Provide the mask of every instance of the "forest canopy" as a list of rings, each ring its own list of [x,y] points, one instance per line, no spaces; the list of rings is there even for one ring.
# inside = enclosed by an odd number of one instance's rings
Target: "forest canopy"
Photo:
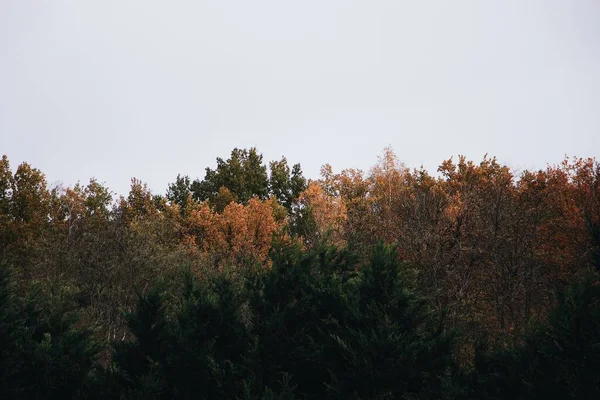
[[[487,156],[477,162],[461,157],[443,160],[435,173],[406,167],[388,147],[369,171],[347,169],[337,172],[326,163],[318,179],[305,179],[300,164],[290,165],[285,157],[266,163],[257,149],[233,149],[228,159],[218,158],[216,169],[206,168],[203,179],[178,174],[163,193],[152,192],[144,182],[134,178],[127,196],[116,196],[106,185],[93,179],[70,187],[49,187],[43,172],[25,162],[13,169],[6,154],[0,163],[0,398],[203,398],[207,399],[394,398],[599,398],[600,389],[600,164],[594,159],[570,158],[541,170],[519,172]]]

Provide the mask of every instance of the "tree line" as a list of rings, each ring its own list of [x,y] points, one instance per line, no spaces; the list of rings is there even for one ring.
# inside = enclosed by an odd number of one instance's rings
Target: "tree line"
[[[162,196],[151,192],[145,184],[133,178],[129,194],[118,198],[97,180],[71,187],[48,187],[43,173],[24,162],[13,172],[5,155],[0,164],[0,274],[2,395],[7,398],[337,398],[529,398],[560,394],[562,398],[596,398],[600,392],[600,308],[597,270],[600,265],[600,165],[593,159],[567,159],[560,165],[518,174],[492,157],[475,163],[462,158],[443,161],[436,177],[422,169],[409,170],[388,147],[369,172],[350,169],[335,173],[330,165],[323,166],[319,180],[305,180],[299,163],[290,167],[285,158],[265,164],[256,149],[234,149],[227,161],[218,157],[216,169],[207,168],[202,180],[179,175]]]

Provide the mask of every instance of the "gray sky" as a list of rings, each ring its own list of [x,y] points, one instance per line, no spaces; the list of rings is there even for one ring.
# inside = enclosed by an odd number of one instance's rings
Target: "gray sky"
[[[291,163],[301,162],[306,176],[316,178],[321,165],[330,162],[336,171],[349,167],[369,169],[385,145],[390,145],[408,166],[435,170],[442,160],[458,153],[479,161],[485,152],[518,169],[537,168],[562,161],[564,155],[600,156],[600,0],[351,1],[347,0],[131,1],[0,0],[0,153],[7,153],[14,169],[24,159],[45,172],[50,183],[61,181],[68,185],[95,176],[119,193],[126,193],[132,176],[145,180],[154,191],[163,193],[178,173],[203,178],[205,166],[215,167],[215,156],[227,157],[233,147],[257,147],[268,161],[285,155]]]

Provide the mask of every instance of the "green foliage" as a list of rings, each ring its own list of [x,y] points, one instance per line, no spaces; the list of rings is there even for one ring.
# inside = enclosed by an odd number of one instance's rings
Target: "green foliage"
[[[369,268],[362,269],[361,278],[357,285],[357,294],[349,308],[353,312],[336,321],[337,329],[329,332],[331,339],[321,357],[330,363],[329,369],[332,373],[332,383],[328,386],[336,398],[439,398],[443,392],[443,377],[453,369],[452,350],[454,342],[454,333],[445,329],[443,323],[427,309],[426,302],[408,289],[408,284],[402,278],[397,254],[393,249],[379,246],[373,254]]]
[[[231,153],[231,157],[226,161],[221,158],[217,158],[217,168],[213,170],[207,167],[205,177],[202,181],[196,180],[191,184],[191,189],[194,199],[200,201],[208,200],[214,201],[222,187],[228,189],[240,202],[245,203],[254,196],[264,199],[268,197],[268,179],[266,166],[263,165],[262,157],[254,147],[249,150],[234,148]]]
[[[208,285],[199,285],[188,277],[186,286],[173,316],[167,312],[164,298],[167,294],[158,288],[141,298],[137,308],[128,318],[130,328],[135,337],[135,341],[119,343],[115,346],[111,379],[115,383],[113,396],[119,393],[128,393],[137,398],[153,393],[151,398],[234,398],[234,394],[241,393],[245,358],[252,345],[252,338],[241,319],[241,292],[235,289],[232,281],[222,275]]]
[[[323,240],[316,240],[313,238],[317,237],[318,227],[317,223],[315,219],[313,210],[310,205],[293,204],[290,214],[290,232],[296,237],[300,237],[311,247],[316,246],[318,247]],[[312,243],[316,241],[318,243]]]
[[[0,266],[0,398],[54,399],[77,398],[83,397],[92,380],[99,347],[93,339],[89,330],[75,328],[77,320],[64,298],[54,299],[45,297],[35,290],[27,299],[20,298],[16,294],[9,269],[4,264]]]
[[[277,198],[280,204],[291,210],[293,203],[299,196],[302,191],[306,189],[307,185],[306,179],[303,177],[300,164],[294,164],[290,172],[286,157],[282,157],[281,161],[274,161],[270,163],[270,174],[269,183],[270,193]]]
[[[178,175],[176,182],[170,185],[167,194],[168,199],[181,205],[187,204],[188,194],[191,194],[195,201],[210,201],[211,205],[220,211],[231,201],[235,201],[245,204],[253,197],[264,199],[270,196],[275,196],[280,204],[291,210],[293,203],[306,187],[306,180],[303,175],[300,164],[295,164],[290,168],[285,157],[278,161],[269,162],[270,174],[267,174],[267,168],[263,163],[263,156],[257,152],[256,148],[246,149],[234,148],[228,161],[217,157],[217,169],[206,168],[206,173],[203,181],[195,180],[190,184],[188,176],[182,177]]]
[[[452,353],[453,335],[443,328],[443,323],[430,313],[423,302],[409,290],[401,275],[397,254],[386,247],[378,247],[370,264],[360,269],[351,253],[328,248],[306,255],[295,247],[288,247],[273,255],[274,264],[271,270],[247,275],[243,286],[222,274],[200,285],[188,276],[183,293],[174,302],[180,305],[168,313],[164,304],[167,293],[158,289],[141,298],[137,308],[128,319],[130,328],[136,339],[132,342],[119,343],[115,348],[112,380],[118,383],[116,392],[155,398],[352,398],[380,398],[410,396],[414,398],[433,398],[443,392],[444,377],[453,371]]]
[[[532,327],[525,337],[523,343],[504,349],[488,352],[483,345],[476,357],[474,377],[476,391],[475,398],[506,399],[536,399],[540,398],[583,399],[600,399],[600,286],[597,275],[590,274],[580,282],[559,293],[557,297],[558,303],[545,324]]]
[[[192,194],[191,189],[191,185],[190,178],[186,175],[187,176],[182,176],[178,174],[175,183],[169,184],[166,196],[169,201],[173,203],[178,204],[182,213],[183,213],[187,206],[189,198]]]
[[[23,162],[13,174],[6,156],[0,161],[0,257],[16,267],[12,277],[4,263],[0,267],[0,398],[119,398],[124,399],[219,398],[231,399],[446,398],[530,399],[543,397],[600,398],[600,282],[594,273],[569,288],[591,266],[600,267],[600,166],[593,160],[580,160],[514,179],[511,170],[487,158],[478,166],[461,158],[457,165],[448,159],[439,169],[445,179],[435,179],[422,171],[408,172],[390,151],[368,177],[351,169],[334,176],[331,166],[324,166],[321,182],[307,187],[299,164],[289,167],[285,158],[269,163],[269,173],[256,149],[234,149],[229,160],[218,159],[216,170],[209,169],[203,182],[179,175],[164,196],[152,194],[146,185],[134,178],[129,195],[114,202],[110,190],[93,180],[86,186],[47,188],[43,173]],[[485,335],[471,360],[469,351],[479,331]],[[446,327],[463,328],[464,343],[456,347],[457,332]],[[179,266],[188,265],[191,272],[177,277]],[[111,349],[97,345],[99,337],[111,342]],[[395,244],[395,249],[375,244],[380,240]],[[328,242],[349,246],[340,250],[327,246]],[[413,288],[414,283],[429,297],[425,300]],[[222,213],[233,202],[248,203],[249,207],[233,206]],[[399,262],[398,250],[411,266]],[[265,203],[249,199],[274,197]],[[554,296],[553,285],[564,288]],[[210,204],[187,204],[200,200]]]
[[[0,268],[0,398],[249,399],[477,399],[598,398],[600,392],[600,286],[598,276],[593,274],[557,295],[557,304],[546,323],[532,327],[520,342],[511,346],[491,348],[480,343],[470,372],[461,371],[455,360],[456,332],[446,329],[443,316],[432,312],[426,301],[414,292],[408,270],[394,248],[377,245],[365,266],[351,252],[323,246],[308,254],[294,245],[279,245],[272,254],[272,268],[229,269],[207,275],[202,281],[188,271],[174,280],[164,281],[139,298],[138,305],[126,318],[133,339],[113,342],[112,361],[102,369],[95,359],[100,349],[88,330],[78,327],[67,288],[47,287],[44,294],[34,288],[26,299],[17,295],[7,267]]]

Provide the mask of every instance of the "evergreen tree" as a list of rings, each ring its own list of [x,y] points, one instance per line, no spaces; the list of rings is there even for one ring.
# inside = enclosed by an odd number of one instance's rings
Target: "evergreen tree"
[[[92,338],[90,331],[74,327],[77,321],[76,315],[70,312],[68,305],[63,299],[48,299],[35,291],[27,300],[16,296],[9,269],[4,265],[0,265],[0,398],[13,399],[51,399],[84,398],[94,375],[95,361],[100,348]]]
[[[545,324],[532,327],[525,337],[523,343],[497,350],[486,350],[485,346],[481,345],[475,360],[474,380],[475,384],[474,398],[507,399],[536,399],[540,398],[583,399],[600,399],[600,285],[597,274],[590,274],[581,281],[558,293],[557,304]]]
[[[453,334],[444,329],[442,322],[428,311],[425,303],[407,288],[396,253],[384,247],[378,248],[369,264],[358,270],[355,257],[351,253],[330,248],[322,248],[308,255],[294,245],[273,254],[273,265],[271,270],[247,272],[235,280],[221,274],[199,285],[189,276],[179,301],[171,302],[180,305],[168,312],[162,293],[156,290],[141,299],[137,309],[130,315],[129,325],[137,340],[116,345],[113,368],[106,373],[116,388],[112,394],[125,393],[128,397],[229,399],[306,398],[440,398],[444,393],[446,380],[454,371],[452,355]]]
[[[189,276],[179,306],[170,317],[164,299],[165,293],[157,289],[142,297],[137,308],[127,319],[136,341],[117,344],[114,353],[114,365],[106,373],[113,386],[113,394],[126,393],[129,398],[185,399],[198,398],[210,399],[235,398],[243,393],[243,380],[246,376],[245,359],[252,345],[252,339],[241,319],[241,294],[227,277],[220,276],[208,285],[197,285]]]
[[[443,328],[443,323],[428,311],[424,301],[410,291],[401,275],[397,254],[388,248],[378,247],[370,263],[356,274],[354,256],[325,249],[309,257],[288,256],[275,259],[272,271],[265,276],[260,292],[262,297],[256,308],[259,327],[258,337],[263,371],[263,380],[271,386],[278,371],[289,373],[299,395],[308,398],[401,398],[408,396],[415,398],[441,398],[448,375],[455,372],[452,353],[454,335]]]
[[[428,309],[425,299],[420,298],[411,291],[403,274],[396,250],[379,245],[374,251],[369,266],[363,269],[350,305],[351,312],[346,314],[344,318],[338,318],[329,333],[329,340],[323,339],[324,346],[321,356],[322,360],[328,363],[332,381],[328,385],[328,392],[334,398],[441,398],[445,390],[445,378],[456,371],[452,356],[455,334],[445,329],[442,320]]]

